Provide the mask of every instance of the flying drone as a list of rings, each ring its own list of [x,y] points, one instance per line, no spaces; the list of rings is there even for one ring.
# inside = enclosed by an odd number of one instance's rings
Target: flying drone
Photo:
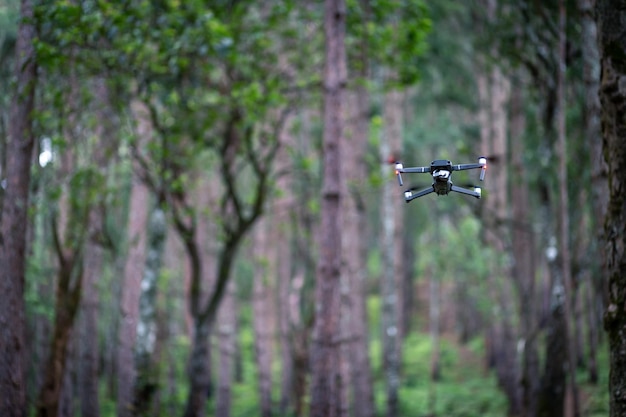
[[[403,187],[402,173],[429,173],[433,176],[433,181],[431,186],[418,191],[416,188],[409,188],[404,193],[404,198],[407,203],[415,199],[434,192],[439,195],[446,195],[452,192],[473,196],[479,199],[481,198],[481,187],[475,187],[472,189],[465,188],[454,185],[451,180],[451,175],[453,171],[476,169],[481,169],[479,180],[483,181],[485,176],[487,165],[487,157],[479,157],[478,163],[464,164],[453,164],[448,160],[433,160],[430,166],[416,167],[409,167],[405,168],[402,163],[396,162],[395,171],[399,185]]]

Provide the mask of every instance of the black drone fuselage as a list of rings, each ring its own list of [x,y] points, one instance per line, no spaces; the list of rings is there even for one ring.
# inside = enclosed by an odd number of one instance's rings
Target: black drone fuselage
[[[435,193],[439,195],[447,195],[451,191],[452,183],[450,179],[450,175],[452,171],[451,162],[447,160],[436,160],[431,163],[430,170],[431,175],[433,175],[433,183],[432,185]]]

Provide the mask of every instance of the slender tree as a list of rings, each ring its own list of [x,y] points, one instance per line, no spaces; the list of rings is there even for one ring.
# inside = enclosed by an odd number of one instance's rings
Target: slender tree
[[[139,303],[141,291],[141,283],[145,268],[147,245],[147,230],[150,199],[148,188],[139,176],[139,168],[136,162],[135,172],[131,174],[127,245],[126,256],[121,286],[120,309],[121,319],[116,347],[117,377],[117,412],[120,417],[132,416],[133,409],[136,369],[134,365],[134,351],[137,334],[137,327],[139,312]],[[148,109],[139,100],[134,100],[131,104],[131,111],[136,124],[136,139],[134,145],[135,149],[142,149],[150,142],[152,135],[152,128],[150,123]]]
[[[576,330],[574,326],[575,321],[573,305],[575,296],[571,270],[571,253],[569,245],[570,227],[567,181],[567,144],[565,119],[566,105],[565,89],[567,64],[566,59],[566,8],[564,0],[560,0],[558,5],[559,9],[558,31],[557,86],[557,104],[556,108],[558,173],[559,193],[559,232],[560,254],[563,286],[565,290],[564,296],[565,332],[567,352],[567,361],[570,391],[574,417],[579,417],[580,411],[576,378],[576,363],[575,338]]]
[[[20,9],[21,17],[17,38],[15,67],[16,79],[16,91],[12,102],[5,172],[7,180],[3,201],[0,230],[0,280],[0,291],[2,295],[0,302],[0,325],[3,329],[0,336],[0,415],[13,416],[26,416],[25,365],[25,311],[24,298],[26,235],[28,221],[30,170],[34,146],[34,138],[32,126],[36,80],[35,33],[33,4],[32,0],[22,0]]]
[[[315,320],[311,364],[312,369],[310,417],[336,417],[340,415],[342,405],[340,401],[341,383],[339,370],[340,298],[341,244],[340,210],[341,206],[340,146],[343,136],[342,110],[347,76],[345,40],[345,24],[346,12],[344,0],[326,0],[324,16],[325,52],[324,87],[323,181],[321,211],[320,250],[316,282]]]

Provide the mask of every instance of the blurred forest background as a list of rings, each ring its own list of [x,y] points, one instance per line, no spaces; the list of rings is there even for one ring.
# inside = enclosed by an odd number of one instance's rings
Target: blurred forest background
[[[26,162],[28,204],[23,301],[5,296],[6,308],[25,308],[20,320],[2,320],[5,353],[15,332],[25,331],[23,370],[3,362],[10,375],[27,375],[13,380],[16,396],[1,392],[3,405],[24,400],[30,416],[309,416],[318,365],[315,349],[335,348],[339,356],[329,369],[337,382],[332,396],[341,416],[607,416],[609,411],[609,355],[601,318],[609,299],[600,250],[604,215],[609,197],[600,133],[599,58],[593,0],[507,1],[345,0],[344,30],[335,33],[346,49],[335,63],[341,94],[340,158],[330,159],[324,112],[330,69],[323,2],[242,0],[184,1],[0,0],[0,174],[5,217],[19,204],[11,205],[10,128],[20,118],[13,92],[32,110],[32,152]],[[406,205],[394,176],[393,161],[419,167],[439,158],[469,164],[483,155],[489,158],[486,180],[478,185],[478,170],[455,173],[454,181],[483,186],[482,200],[456,194],[440,197],[432,194]],[[327,270],[320,258],[341,255],[339,270],[330,311],[316,295],[316,283]],[[325,250],[324,202],[339,201],[340,250]],[[316,329],[327,311],[336,332],[327,346]],[[333,166],[340,188],[329,190],[323,171]],[[428,175],[406,175],[404,182],[430,184]],[[19,273],[6,258],[2,268]],[[4,280],[3,295],[14,281]]]

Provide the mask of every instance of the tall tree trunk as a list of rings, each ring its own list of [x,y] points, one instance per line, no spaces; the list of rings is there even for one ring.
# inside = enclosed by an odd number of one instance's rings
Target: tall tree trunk
[[[428,404],[428,416],[436,416],[437,383],[441,378],[440,353],[441,311],[441,288],[440,277],[431,270],[428,272],[429,294],[429,331],[432,345],[430,369],[429,381]],[[436,230],[435,235],[436,242],[441,242],[440,237],[440,225],[438,222],[435,226]]]
[[[99,380],[98,375],[99,352],[98,345],[98,315],[99,301],[97,284],[102,275],[104,250],[100,238],[99,226],[103,224],[102,211],[94,210],[90,219],[91,226],[95,226],[92,230],[85,251],[84,267],[85,271],[83,296],[81,300],[81,314],[79,328],[80,342],[78,343],[80,350],[79,386],[81,415],[85,417],[96,417],[100,416],[98,385]]]
[[[81,337],[79,370],[78,368],[81,416],[86,417],[96,417],[100,415],[98,377],[99,353],[97,331],[94,337],[94,330],[99,328],[99,305],[98,282],[102,276],[103,266],[105,235],[104,227],[105,223],[104,200],[98,198],[94,203],[89,215],[89,223],[85,245],[84,266],[85,273],[81,301],[81,316],[79,333]],[[118,146],[113,133],[113,120],[106,81],[100,77],[93,81],[95,94],[94,101],[94,112],[99,120],[94,131],[97,141],[91,150],[93,163],[103,181],[107,176],[107,169],[112,151]]]
[[[567,183],[567,158],[565,114],[566,110],[565,84],[566,80],[566,13],[565,0],[559,0],[559,35],[557,87],[557,143],[559,195],[559,236],[561,268],[565,292],[564,297],[564,309],[567,345],[569,384],[569,389],[571,396],[574,417],[578,417],[580,413],[576,380],[576,335],[574,309],[572,305],[575,300],[575,293],[571,270],[571,255],[569,244],[570,225]]]
[[[606,298],[605,284],[607,273],[602,258],[601,248],[604,241],[603,224],[608,200],[606,190],[608,188],[606,163],[602,154],[602,145],[600,123],[600,103],[598,94],[600,77],[600,60],[598,48],[598,40],[596,23],[594,19],[594,8],[595,0],[578,0],[578,7],[581,14],[583,69],[583,76],[585,88],[585,136],[591,150],[592,190],[591,204],[593,209],[592,228],[595,232],[594,244],[591,245],[591,253],[588,258],[592,260],[592,272],[586,275],[587,291],[585,292],[587,305],[589,357],[588,365],[589,379],[590,383],[598,383],[597,352],[599,342],[598,329],[600,318],[596,305],[596,299],[602,300]]]
[[[383,205],[381,212],[383,229],[382,234],[382,255],[383,263],[381,281],[382,311],[381,319],[385,378],[387,386],[387,407],[386,414],[390,417],[398,416],[398,391],[399,387],[401,350],[400,319],[400,294],[402,271],[401,265],[402,261],[402,225],[401,221],[403,206],[398,203],[393,204],[397,189],[395,184],[388,180],[384,184],[382,201],[389,202]],[[394,161],[401,154],[402,146],[401,111],[402,94],[394,89],[385,95],[385,128],[381,142],[380,156],[383,162],[382,169],[383,178],[388,179],[392,171],[388,161]]]
[[[55,315],[51,343],[44,373],[44,383],[40,390],[37,406],[37,416],[42,417],[54,417],[58,415],[60,398],[62,390],[63,379],[65,372],[68,345],[80,301],[82,273],[76,253],[64,254],[61,246],[57,245],[60,263],[57,279],[55,310]]]
[[[30,172],[34,143],[34,136],[32,132],[32,114],[34,107],[34,97],[36,82],[36,68],[34,43],[35,35],[33,5],[31,0],[22,0],[20,12],[21,18],[17,36],[15,68],[17,90],[12,101],[6,162],[6,172],[7,184],[4,194],[0,230],[0,276],[0,324],[3,330],[0,334],[0,391],[2,395],[0,402],[0,415],[15,416],[26,416],[25,391],[25,320],[24,287],[26,238],[28,219]]]
[[[341,407],[339,395],[342,385],[339,372],[340,343],[337,339],[340,333],[341,226],[340,215],[342,190],[340,172],[341,161],[339,148],[343,137],[343,100],[347,74],[345,42],[346,8],[344,0],[326,0],[324,24],[325,32],[324,107],[323,156],[323,181],[321,209],[320,254],[317,270],[315,312],[316,312],[311,364],[312,369],[310,417],[335,417],[339,415]]]
[[[602,130],[604,155],[608,166],[609,200],[606,216],[605,227],[606,251],[605,256],[609,288],[609,303],[605,312],[604,325],[609,337],[610,363],[609,389],[610,403],[610,417],[626,416],[626,402],[623,397],[626,390],[626,312],[623,307],[626,302],[626,235],[623,231],[626,223],[626,195],[624,191],[626,184],[626,121],[624,117],[626,110],[626,60],[623,52],[626,48],[626,28],[623,24],[626,18],[626,9],[621,1],[613,0],[598,0],[596,8],[601,62],[600,98],[602,109]]]
[[[548,333],[546,343],[546,356],[544,372],[541,378],[539,394],[537,400],[537,417],[556,417],[563,416],[565,410],[564,403],[567,386],[566,379],[566,369],[562,358],[567,356],[566,322],[563,314],[563,293],[562,284],[558,283],[563,279],[557,275],[561,273],[557,260],[555,259],[549,260],[553,283],[551,297],[551,308],[548,326]]]
[[[521,322],[520,330],[524,345],[522,356],[521,371],[521,387],[522,415],[528,417],[535,417],[539,375],[539,359],[537,349],[538,319],[535,302],[536,293],[535,286],[535,250],[533,226],[530,217],[530,204],[527,177],[523,159],[524,151],[524,133],[526,129],[526,122],[524,114],[523,95],[518,81],[512,89],[511,104],[511,118],[510,127],[512,148],[511,152],[512,178],[511,194],[512,212],[511,232],[512,238],[512,251],[514,262],[512,270],[512,275],[517,286],[517,293],[519,300],[519,315]]]
[[[276,277],[276,252],[272,250],[274,242],[278,242],[277,235],[272,236],[272,232],[276,233],[280,225],[275,223],[275,216],[259,220],[256,227],[253,251],[254,251],[255,272],[252,303],[253,311],[254,341],[256,354],[255,359],[257,366],[259,395],[260,401],[260,417],[270,417],[272,413],[272,347],[275,330],[274,319],[271,308],[273,304],[272,289],[272,277]]]
[[[277,189],[282,191],[282,196],[273,200],[273,221],[275,225],[277,235],[275,244],[277,261],[276,280],[278,302],[276,308],[280,355],[282,359],[281,367],[280,388],[279,415],[286,415],[293,404],[294,371],[293,360],[293,352],[291,345],[292,324],[293,320],[290,307],[291,299],[291,281],[292,255],[290,242],[291,238],[288,227],[292,213],[296,210],[293,203],[297,200],[293,196],[291,176],[283,175],[278,178],[276,183]],[[287,150],[293,146],[293,139],[289,128],[284,130],[282,140],[284,145],[277,155],[277,167],[278,171],[288,170],[293,165]]]
[[[234,372],[236,345],[236,326],[237,318],[235,294],[235,280],[230,280],[220,307],[216,324],[216,331],[218,339],[219,351],[218,381],[217,386],[215,413],[215,417],[230,417],[232,398],[232,388]]]
[[[141,283],[146,263],[147,229],[150,200],[148,187],[134,174],[131,181],[127,242],[128,250],[122,279],[120,308],[121,320],[117,337],[118,342],[116,356],[117,372],[117,412],[119,417],[131,417],[134,412],[134,388],[136,376],[134,353],[139,312],[139,303],[141,292]],[[137,125],[137,140],[136,151],[141,152],[144,145],[148,143],[152,135],[152,129],[147,108],[140,101],[136,100],[131,103],[131,109]]]
[[[482,69],[477,78],[481,106],[479,117],[481,128],[481,151],[484,156],[492,155],[499,162],[490,165],[489,176],[484,183],[489,192],[489,198],[485,200],[482,211],[485,228],[484,241],[499,254],[507,254],[506,234],[507,230],[504,226],[510,217],[510,208],[508,202],[507,142],[508,122],[506,106],[510,96],[510,81],[498,66]],[[493,328],[490,333],[494,338],[491,345],[491,358],[494,362],[499,383],[506,395],[509,402],[509,415],[519,415],[521,408],[521,399],[519,385],[519,370],[516,355],[516,330],[513,324],[514,304],[512,279],[508,278],[514,273],[503,263],[502,258],[493,263],[489,278],[492,294],[498,301],[498,314],[493,315]],[[498,280],[499,276],[505,276],[506,279]]]
[[[158,279],[161,269],[167,231],[167,223],[165,213],[159,206],[152,210],[148,225],[148,242],[146,262],[141,284],[141,294],[139,298],[139,311],[136,332],[136,343],[134,359],[134,365],[136,376],[133,386],[134,394],[133,403],[134,415],[147,416],[154,415],[156,411],[153,407],[154,395],[158,392],[159,382],[159,373],[158,364],[155,356],[159,339],[157,323],[157,291]]]
[[[346,135],[342,152],[344,162],[342,175],[346,181],[346,197],[342,200],[343,210],[343,230],[342,243],[343,261],[342,278],[347,282],[343,286],[347,288],[347,298],[345,302],[347,327],[345,337],[350,341],[346,345],[347,355],[346,359],[350,366],[350,375],[353,401],[352,406],[355,417],[373,417],[375,413],[370,360],[366,304],[367,300],[366,281],[366,237],[367,223],[364,199],[363,179],[367,177],[365,167],[364,155],[369,133],[369,95],[365,86],[359,85],[355,93],[349,95],[351,100],[349,122],[350,134]]]

